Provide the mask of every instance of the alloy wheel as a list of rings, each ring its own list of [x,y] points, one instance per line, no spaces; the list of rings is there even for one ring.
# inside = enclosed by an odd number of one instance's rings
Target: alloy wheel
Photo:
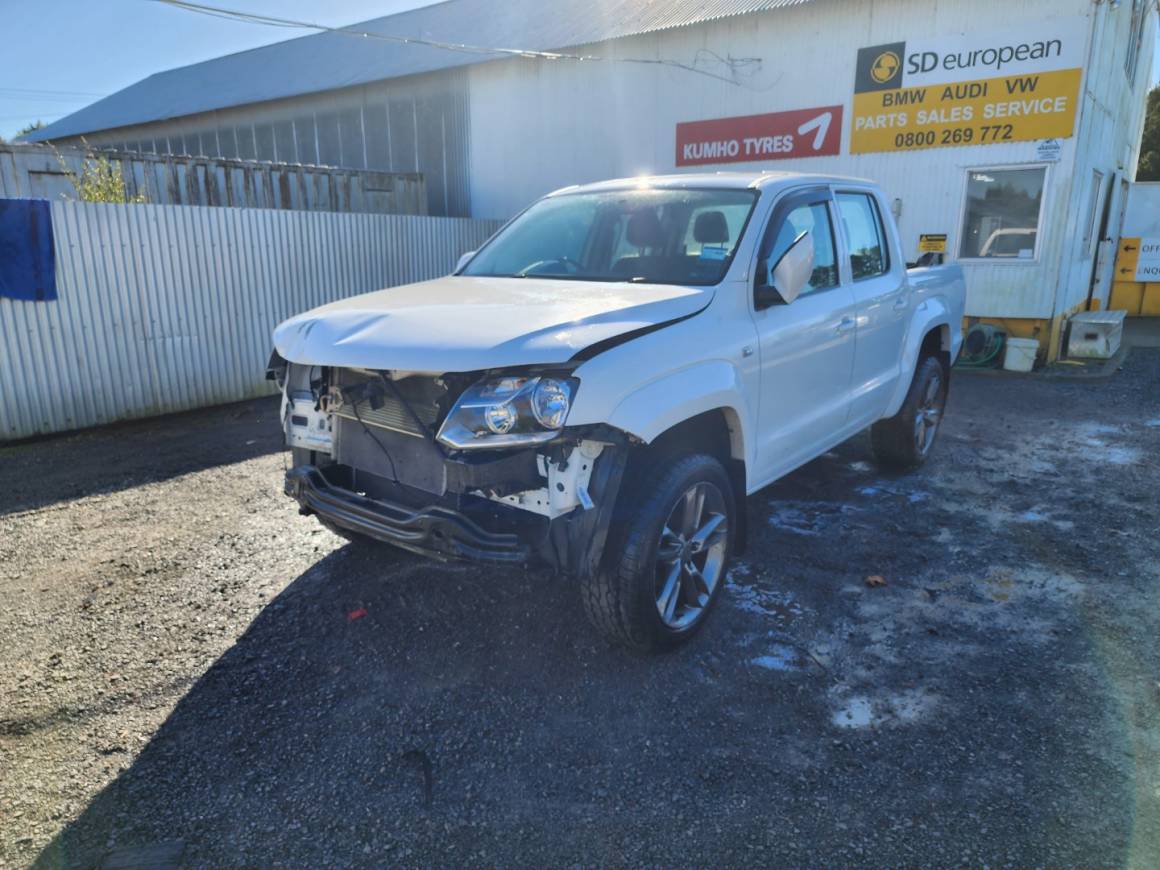
[[[941,376],[936,374],[930,378],[924,390],[915,415],[914,435],[916,448],[920,456],[925,457],[933,445],[941,419],[943,411],[941,398],[942,388]]]
[[[690,487],[675,503],[663,528],[657,551],[655,592],[657,609],[663,623],[670,628],[680,631],[692,627],[703,615],[723,574],[727,556],[728,536],[726,501],[720,489],[712,483],[700,482]]]

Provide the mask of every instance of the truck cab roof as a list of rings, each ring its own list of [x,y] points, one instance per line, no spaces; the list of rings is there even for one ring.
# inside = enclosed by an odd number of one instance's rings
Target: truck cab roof
[[[573,185],[553,191],[549,196],[637,189],[767,189],[777,187],[791,187],[806,184],[836,184],[847,183],[862,186],[876,186],[874,182],[864,179],[839,175],[777,171],[746,172],[738,171],[720,171],[722,172],[680,173],[657,175],[646,175],[616,179],[581,185]]]

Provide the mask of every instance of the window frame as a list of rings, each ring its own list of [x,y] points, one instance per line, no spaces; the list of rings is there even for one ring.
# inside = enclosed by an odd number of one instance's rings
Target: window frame
[[[882,216],[882,210],[877,193],[873,190],[843,187],[834,189],[834,207],[840,219],[841,215],[837,197],[844,195],[865,196],[871,203],[874,214],[877,220],[878,231],[883,251],[883,271],[872,275],[856,278],[853,273],[853,269],[851,240],[847,237],[844,221],[841,228],[844,248],[846,249],[845,260],[846,271],[852,284],[880,279],[891,275],[894,269],[894,264],[885,222]]]
[[[1128,38],[1128,50],[1125,58],[1124,69],[1127,80],[1132,90],[1134,90],[1139,71],[1139,62],[1142,46],[1146,20],[1149,13],[1148,8],[1150,4],[1144,0],[1131,0],[1130,19]]]
[[[791,213],[801,206],[826,205],[831,229],[831,239],[834,251],[838,282],[832,286],[802,294],[799,298],[816,298],[845,286],[848,281],[848,269],[843,266],[844,239],[839,236],[834,216],[836,202],[832,188],[824,184],[789,190],[775,202],[753,252],[752,278],[749,282],[749,304],[752,312],[760,313],[771,308],[757,308],[755,297],[756,283],[758,276],[758,266],[763,259],[763,252],[771,235],[776,240],[775,226],[778,232]]]
[[[1091,181],[1090,198],[1083,245],[1085,260],[1093,256],[1099,240],[1100,203],[1103,197],[1105,175],[1101,170],[1093,168]]]
[[[955,244],[955,248],[960,254],[954,259],[958,262],[974,265],[982,264],[1009,267],[1021,266],[1026,267],[1041,265],[1045,221],[1053,164],[1041,161],[1036,162],[973,166],[964,167],[960,197],[960,205]],[[1031,169],[1044,169],[1043,185],[1036,228],[1036,242],[1032,258],[968,257],[961,256],[962,244],[967,226],[968,196],[971,174],[983,172],[999,172]]]

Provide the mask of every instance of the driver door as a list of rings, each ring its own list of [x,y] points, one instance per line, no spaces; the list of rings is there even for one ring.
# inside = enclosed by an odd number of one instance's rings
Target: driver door
[[[776,206],[759,250],[758,270],[765,268],[770,272],[797,237],[807,229],[812,234],[815,248],[814,267],[809,283],[791,304],[777,303],[752,311],[759,337],[760,377],[757,456],[759,480],[768,482],[821,454],[842,439],[849,416],[855,345],[856,300],[849,283],[842,281],[837,238],[834,229],[835,208],[832,194],[828,188],[818,188],[791,194]]]

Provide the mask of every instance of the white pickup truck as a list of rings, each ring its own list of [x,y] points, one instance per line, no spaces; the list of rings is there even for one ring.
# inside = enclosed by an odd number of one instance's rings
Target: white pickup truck
[[[721,593],[729,562],[746,544],[746,497],[870,426],[876,458],[896,469],[919,466],[932,449],[944,408],[950,368],[960,349],[965,289],[957,266],[907,270],[891,212],[875,184],[821,175],[720,173],[637,178],[562,189],[526,208],[446,278],[359,295],[292,318],[276,328],[270,371],[283,390],[283,423],[294,456],[285,491],[330,529],[353,540],[375,539],[429,555],[544,566],[572,579],[593,625],[619,642],[655,650],[679,643],[698,630]]]

